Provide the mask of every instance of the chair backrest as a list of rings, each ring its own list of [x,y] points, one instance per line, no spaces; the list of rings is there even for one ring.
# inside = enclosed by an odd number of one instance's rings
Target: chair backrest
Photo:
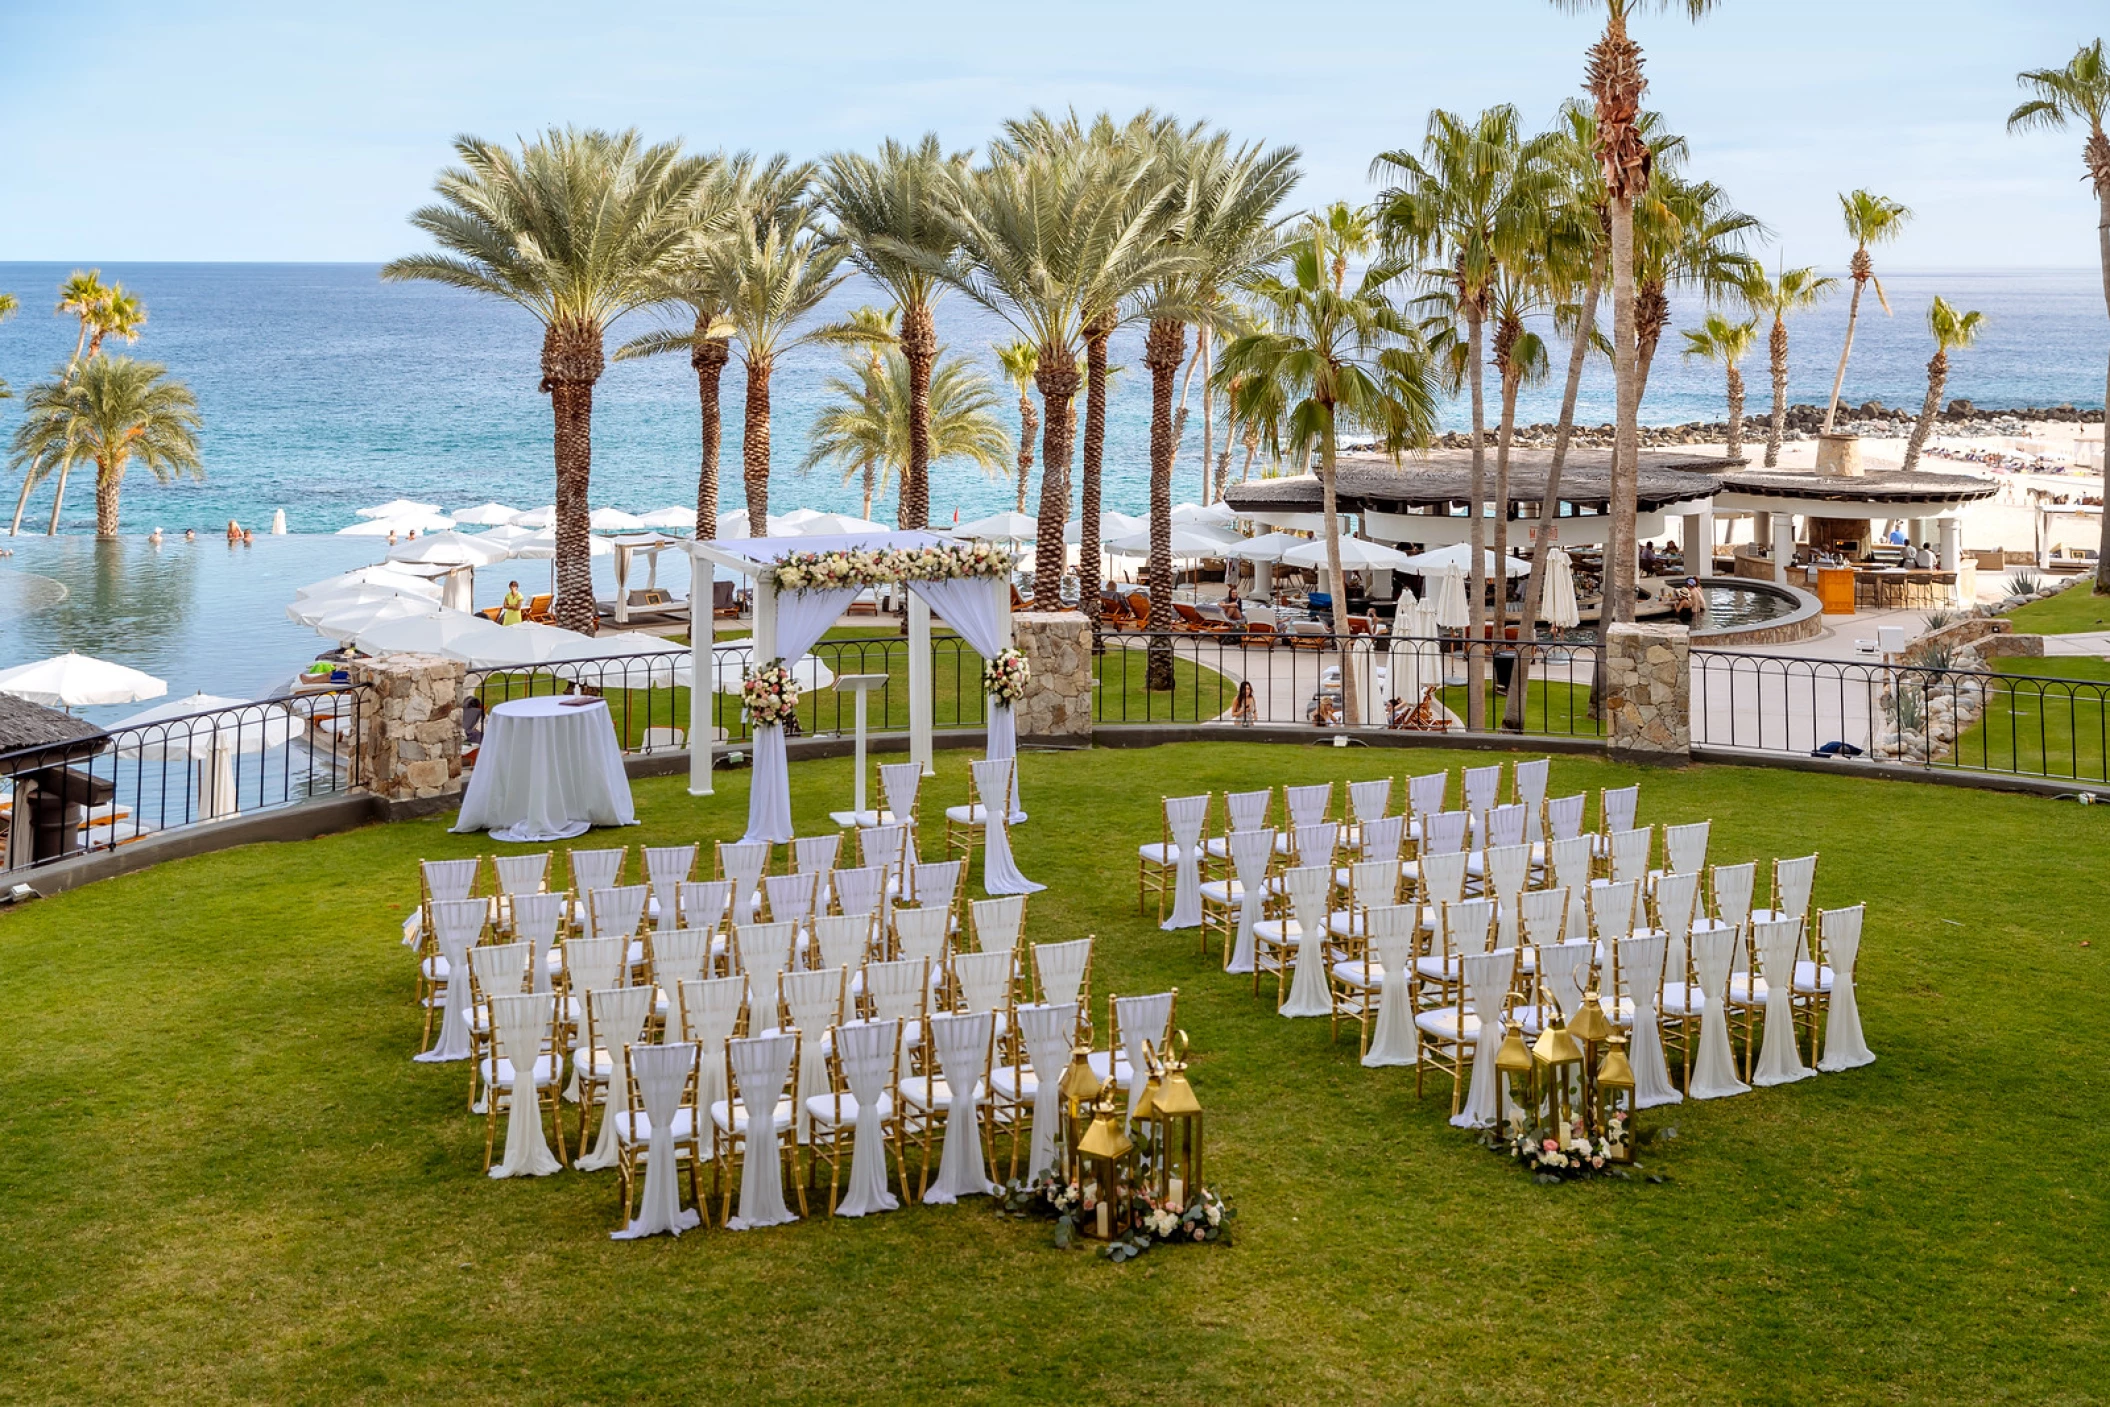
[[[879,773],[887,810],[893,815],[895,824],[906,826],[915,822],[923,770],[919,762],[880,764]],[[864,862],[869,865],[877,862],[868,852]]]
[[[1205,826],[1213,795],[1207,792],[1198,795],[1165,798],[1163,802],[1165,828],[1173,844],[1182,850],[1197,850]]]
[[[1755,921],[1751,924],[1751,949],[1759,965],[1759,972],[1771,988],[1774,984],[1787,985],[1792,981],[1792,968],[1803,925],[1799,918],[1790,917],[1782,919]]]
[[[1486,814],[1486,827],[1482,842],[1489,848],[1521,845],[1525,843],[1528,809],[1519,803],[1493,807]]]
[[[615,987],[626,983],[628,975],[628,939],[621,937],[576,937],[567,941],[562,948],[567,985],[574,997],[589,991]]]
[[[1470,1005],[1483,1023],[1492,1022],[1499,1024],[1506,1018],[1509,1011],[1517,952],[1513,947],[1463,955],[1460,1006]],[[1464,1024],[1460,1021],[1459,1028],[1462,1037]]]
[[[696,842],[685,845],[642,848],[647,883],[665,911],[679,884],[690,879],[694,872],[700,847]]]
[[[510,896],[538,893],[546,888],[553,852],[546,851],[534,854],[497,855],[492,858],[499,892]]]
[[[513,937],[531,947],[530,962],[533,991],[548,990],[548,973],[545,957],[556,942],[565,911],[570,901],[567,893],[518,894],[511,900]]]
[[[1365,956],[1367,971],[1368,959],[1375,958],[1388,974],[1397,971],[1403,973],[1411,961],[1420,926],[1417,906],[1409,904],[1381,904],[1371,906],[1366,912],[1367,944]]]
[[[843,915],[869,916],[878,908],[885,876],[885,867],[873,865],[852,869],[837,869],[831,874],[837,906]]]
[[[1366,825],[1385,816],[1389,808],[1393,779],[1389,776],[1375,779],[1348,783],[1348,801],[1351,820],[1359,825]]]
[[[867,963],[864,969],[863,989],[876,1019],[919,1021],[927,1011],[930,989],[930,966],[924,958],[912,958],[883,962]]]
[[[1332,803],[1333,783],[1326,783],[1284,787],[1285,803],[1290,826],[1293,830],[1317,824],[1325,820]]]
[[[594,890],[617,887],[627,853],[627,846],[602,849],[572,849],[567,856],[571,874],[571,889],[584,896]]]
[[[1545,947],[1561,942],[1569,905],[1569,893],[1564,887],[1524,891],[1518,903],[1521,933],[1524,941],[1535,947]]]
[[[1360,854],[1364,860],[1384,860],[1397,866],[1403,844],[1407,819],[1403,814],[1367,820],[1360,824]]]
[[[907,896],[920,905],[950,909],[961,890],[965,861],[955,860],[910,865]]]
[[[1550,758],[1516,762],[1512,770],[1512,794],[1514,801],[1526,807],[1526,839],[1534,843],[1543,839],[1543,808],[1550,775]]]
[[[1633,828],[1638,808],[1638,784],[1627,787],[1601,790],[1600,829],[1608,834]]]
[[[638,932],[644,916],[647,896],[647,886],[636,885],[587,891],[588,936],[634,936]]]
[[[1166,1050],[1173,1032],[1178,992],[1176,988],[1162,992],[1128,997],[1115,996],[1110,1002],[1111,1049],[1126,1053],[1131,1069],[1129,1108],[1134,1109],[1147,1078],[1143,1045],[1147,1041],[1157,1052]]]
[[[1415,817],[1442,811],[1447,789],[1449,774],[1447,770],[1435,773],[1410,776],[1407,782],[1408,799],[1407,812]]]
[[[1357,861],[1348,868],[1350,902],[1355,908],[1366,909],[1373,906],[1391,906],[1397,901],[1401,873],[1396,861],[1387,859]]]
[[[1542,999],[1550,998],[1558,1008],[1564,1020],[1571,1020],[1579,1010],[1588,984],[1595,947],[1588,938],[1574,937],[1560,943],[1539,946],[1535,958],[1538,984]]]
[[[1461,849],[1437,854],[1425,855],[1419,863],[1419,873],[1422,887],[1421,902],[1432,906],[1457,901],[1462,897],[1468,864],[1468,854]]]
[[[490,920],[490,903],[482,898],[432,900],[427,906],[429,919],[436,938],[451,938],[467,948],[478,942]]]
[[[949,930],[950,910],[942,903],[925,906],[896,906],[892,911],[895,957],[900,958],[921,958],[935,970],[943,965],[946,938]]]
[[[821,915],[813,919],[813,932],[820,966],[855,969],[864,965],[874,917],[868,912],[859,914]]]
[[[468,956],[473,992],[478,999],[487,1001],[491,996],[516,993],[527,990],[528,965],[530,945],[523,942],[486,945],[469,950]]]
[[[1487,899],[1471,899],[1444,903],[1441,909],[1441,929],[1446,952],[1450,954],[1470,955],[1485,952],[1489,948],[1495,915],[1495,904]]]
[[[1291,832],[1291,861],[1297,865],[1330,865],[1338,842],[1339,826],[1331,821],[1295,826]]]
[[[1705,869],[1711,821],[1703,821],[1677,825],[1666,825],[1663,830],[1664,846],[1664,869],[1669,872],[1698,874]]]
[[[1609,837],[1611,877],[1619,880],[1639,882],[1646,877],[1653,838],[1653,827],[1639,827],[1630,829],[1613,831]]]
[[[824,877],[833,869],[840,851],[842,837],[840,832],[833,832],[825,835],[795,838],[792,843],[795,868],[799,873],[813,873]]]
[[[740,969],[749,978],[750,1028],[773,1026],[777,1021],[778,980],[790,964],[794,926],[789,922],[750,922],[735,929],[734,938]]]
[[[1637,1005],[1653,1006],[1657,1003],[1666,972],[1666,936],[1659,932],[1630,936],[1619,940],[1615,946],[1616,992],[1631,997]],[[1679,972],[1676,980],[1683,981],[1683,973]]]
[[[802,928],[806,925],[814,912],[817,887],[822,875],[814,871],[766,876],[763,881],[770,915],[773,921],[790,922]]]
[[[709,932],[717,932],[722,928],[728,911],[732,890],[730,880],[685,881],[677,886],[678,905],[682,926]]]
[[[1638,883],[1629,879],[1594,883],[1590,886],[1586,897],[1589,909],[1593,935],[1600,943],[1608,943],[1630,935],[1634,931]]]
[[[1067,942],[1034,944],[1031,948],[1037,994],[1042,1004],[1078,1003],[1089,998],[1087,984],[1094,940],[1088,937]]]
[[[654,933],[651,948],[653,980],[661,991],[670,995],[676,992],[681,982],[701,978],[710,952],[710,932],[701,929],[675,928]]]
[[[1498,763],[1490,766],[1465,768],[1463,772],[1464,810],[1474,814],[1484,813],[1494,807],[1499,791],[1503,766]]]
[[[545,1047],[554,1047],[556,1004],[553,993],[509,993],[494,996],[490,1002],[492,1027],[499,1055],[513,1063],[516,1069],[525,1072]],[[520,1109],[528,1107],[524,1104],[514,1106]]]
[[[842,1020],[848,985],[847,968],[831,967],[789,971],[781,975],[780,989],[789,1024],[801,1032],[817,1053],[820,1048],[818,1042],[825,1031]]]
[[[837,1026],[832,1039],[847,1092],[861,1103],[879,1104],[882,1096],[892,1099],[898,1082],[902,1024],[898,1019],[850,1021]],[[839,1124],[845,1121],[849,1113],[838,1096],[834,1119]]]
[[[473,893],[482,863],[481,856],[463,859],[420,862],[424,902],[466,899]]]
[[[1305,865],[1287,870],[1282,875],[1283,888],[1289,899],[1292,912],[1301,929],[1308,932],[1323,928],[1326,918],[1326,903],[1333,881],[1333,871],[1329,856],[1322,863]]]
[[[910,829],[906,823],[897,822],[892,824],[858,828],[860,861],[863,866],[884,868],[898,875],[904,862]]]
[[[1570,796],[1549,799],[1544,803],[1545,819],[1544,833],[1549,842],[1573,838],[1581,834],[1587,799],[1586,793],[1577,793]]]
[[[1850,974],[1856,964],[1865,915],[1865,904],[1857,904],[1850,907],[1821,911],[1818,917],[1817,931],[1820,950],[1815,956],[1833,967],[1835,974]]]
[[[1465,849],[1471,812],[1461,810],[1448,812],[1435,812],[1424,815],[1421,822],[1422,836],[1421,848],[1423,855],[1448,853]]]
[[[990,819],[999,824],[1008,824],[1011,811],[1007,801],[1016,795],[1012,783],[1015,758],[976,759],[970,763],[971,782],[976,798],[987,807]]]
[[[1807,856],[1790,859],[1777,859],[1774,864],[1774,898],[1771,906],[1778,915],[1806,918],[1810,908],[1818,855],[1814,853]]]
[[[1699,894],[1701,876],[1696,872],[1675,872],[1659,875],[1655,882],[1654,902],[1656,919],[1655,927],[1661,930],[1665,939],[1664,970],[1669,981],[1682,982],[1688,980],[1689,940]]]
[[[715,854],[716,875],[734,882],[736,903],[742,886],[751,891],[759,886],[760,878],[767,868],[772,849],[769,841],[717,842]]]
[[[1226,793],[1226,808],[1229,829],[1234,832],[1255,830],[1264,827],[1273,795],[1272,788],[1253,791]]]
[[[723,1044],[737,1028],[740,1012],[745,1000],[747,981],[741,974],[727,977],[685,980],[678,986],[681,1035],[683,1039],[703,1045],[706,1059],[714,1059],[722,1053]]]
[[[645,1022],[653,1010],[654,992],[650,986],[637,986],[588,989],[585,997],[586,1049],[606,1052],[619,1060],[623,1047],[640,1042]]]
[[[1277,832],[1272,826],[1248,830],[1234,830],[1227,836],[1227,847],[1238,883],[1247,890],[1256,890],[1265,880],[1267,869],[1275,853]]]
[[[1009,951],[955,953],[951,960],[952,971],[959,990],[960,1010],[967,1012],[1005,1010],[1010,1004],[1016,970],[1015,956]]]
[[[986,952],[1015,953],[1022,930],[1026,895],[1013,895],[989,899],[971,901],[969,906],[973,932],[980,950]]]
[[[1485,853],[1485,890],[1503,904],[1512,904],[1528,882],[1531,863],[1531,846],[1521,841],[1517,843],[1491,847]]]
[[[800,1038],[797,1032],[780,1032],[770,1035],[729,1040],[726,1047],[727,1077],[732,1103],[753,1113],[745,1122],[749,1135],[768,1130],[772,1142],[778,1141],[774,1128],[772,1112],[789,1087],[800,1049]],[[728,1119],[728,1123],[737,1128],[741,1121]]]
[[[1712,868],[1710,887],[1714,902],[1716,919],[1732,927],[1741,929],[1749,919],[1755,881],[1755,861],[1736,865],[1717,865]]]

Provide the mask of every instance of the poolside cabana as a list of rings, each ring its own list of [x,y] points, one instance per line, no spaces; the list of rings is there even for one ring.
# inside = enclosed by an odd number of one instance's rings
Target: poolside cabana
[[[1961,559],[1962,518],[1977,504],[1998,494],[1998,484],[1975,476],[1895,470],[1843,475],[1775,468],[1738,470],[1724,476],[1712,508],[1716,514],[1748,515],[1755,521],[1754,543],[1738,552],[1735,574],[1788,584],[1796,547],[1863,561],[1882,534],[1880,523],[1902,519],[1911,544],[1938,543],[1932,586],[1952,599],[1971,599],[1966,582],[1973,569]]]

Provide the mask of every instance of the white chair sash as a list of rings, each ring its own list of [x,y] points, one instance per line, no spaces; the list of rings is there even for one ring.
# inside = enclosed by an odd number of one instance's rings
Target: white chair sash
[[[1254,926],[1263,911],[1267,870],[1275,850],[1277,831],[1271,828],[1232,831],[1228,837],[1228,847],[1241,893],[1236,933],[1223,969],[1228,973],[1252,973],[1255,961]]]
[[[770,850],[768,842],[745,841],[720,844],[720,865],[732,887],[731,900],[732,921],[736,928],[753,921],[760,877],[768,862]]]
[[[651,903],[657,905],[656,928],[667,929],[678,927],[678,885],[687,881],[695,866],[699,845],[693,843],[685,845],[642,848]]]
[[[1824,1052],[1818,1064],[1819,1071],[1834,1072],[1873,1063],[1876,1058],[1866,1045],[1858,1012],[1855,988],[1855,972],[1865,910],[1861,904],[1850,908],[1824,912],[1820,917],[1820,931],[1826,964],[1831,968],[1833,981],[1828,1003]]]
[[[807,1058],[801,1061],[794,1097],[794,1126],[798,1143],[810,1143],[811,1122],[806,1100],[830,1092],[825,1054],[827,1032],[841,1020],[848,973],[840,967],[789,971],[780,976],[780,988],[791,1026],[799,1031]]]
[[[461,1061],[472,1057],[470,976],[467,955],[480,936],[488,915],[488,904],[482,899],[436,900],[429,906],[440,959],[446,969],[444,985],[436,995],[442,1004],[442,1023],[433,1048],[413,1058],[422,1063]]]
[[[537,893],[517,894],[511,901],[513,932],[517,940],[527,943],[531,947],[530,962],[532,990],[543,993],[550,990],[549,955],[554,944],[568,896],[561,893]]]
[[[798,1041],[796,1034],[782,1033],[728,1042],[727,1051],[734,1093],[746,1114],[747,1129],[743,1153],[739,1210],[726,1224],[730,1230],[758,1229],[798,1220],[785,1203],[780,1139],[775,1127],[775,1110],[784,1098]],[[736,1110],[728,1106],[726,1121],[728,1128],[734,1127]]]
[[[793,937],[791,924],[750,922],[736,932],[741,970],[748,977],[751,1029],[760,1030],[777,1026],[779,978],[789,965]]]
[[[1393,782],[1390,776],[1371,780],[1349,782],[1348,787],[1349,807],[1352,821],[1360,827],[1384,817],[1388,807]]]
[[[1284,885],[1299,929],[1292,985],[1278,1013],[1284,1017],[1331,1017],[1332,1005],[1324,958],[1324,929],[1326,918],[1326,899],[1332,883],[1331,863],[1290,870],[1284,876]]]
[[[1513,767],[1513,781],[1515,800],[1526,807],[1526,841],[1535,843],[1543,838],[1543,805],[1550,775],[1550,759],[1542,758],[1529,761],[1519,761]]]
[[[581,1046],[574,1063],[589,1065],[603,1054],[611,1063],[603,1114],[595,1147],[577,1159],[574,1166],[587,1171],[616,1167],[619,1160],[615,1113],[628,1107],[628,1090],[624,1049],[641,1043],[643,1025],[652,1011],[654,992],[648,985],[588,991],[585,995],[592,1016],[593,1046]]]
[[[1737,1078],[1729,1034],[1726,998],[1734,951],[1740,936],[1734,926],[1694,931],[1691,938],[1693,963],[1703,993],[1699,1052],[1688,1080],[1687,1094],[1696,1099],[1729,1097],[1749,1092],[1750,1087]]]
[[[833,870],[841,845],[841,832],[817,836],[796,838],[793,843],[794,863],[797,871],[825,876]],[[820,892],[825,893],[825,884]]]
[[[724,1088],[724,1067],[726,1044],[737,1027],[739,1015],[745,1000],[748,980],[740,975],[681,983],[680,997],[685,1039],[699,1047],[697,1108],[701,1118],[707,1118],[712,1105],[729,1097]]]
[[[1035,1080],[1032,1134],[1027,1168],[1031,1178],[1056,1168],[1057,1136],[1062,1121],[1060,1083],[1067,1066],[1077,1026],[1077,1005],[1075,1001],[1017,1007],[1016,1017]]]
[[[987,1195],[991,1190],[981,1143],[981,1108],[994,1016],[987,1011],[969,1014],[939,1014],[929,1018],[930,1034],[949,1094],[946,1129],[938,1177],[922,1197],[926,1205],[953,1204],[962,1196]]]
[[[593,890],[613,887],[622,866],[628,847],[596,849],[574,849],[568,852],[573,892],[582,898]]]
[[[636,1239],[664,1232],[678,1235],[701,1224],[700,1211],[680,1207],[680,1181],[673,1127],[691,1076],[697,1068],[698,1048],[693,1044],[680,1044],[632,1047],[630,1057],[649,1128],[645,1152],[646,1172],[636,1215],[626,1227],[611,1234],[612,1239]]]
[[[1418,913],[1415,905],[1378,905],[1367,909],[1368,940],[1383,973],[1375,1031],[1361,1063],[1366,1067],[1409,1066],[1418,1061],[1418,1047],[1410,998],[1411,972]]]
[[[611,936],[632,937],[638,932],[644,915],[648,889],[644,884],[588,891],[589,936],[602,937]]]
[[[559,1172],[563,1166],[549,1147],[542,1121],[540,1094],[535,1083],[535,1067],[552,1026],[555,997],[547,992],[496,996],[491,1001],[497,1060],[502,1059],[511,1066],[512,1078],[503,1161],[490,1169],[490,1177],[544,1176]]]
[[[895,824],[908,825],[915,813],[922,775],[921,764],[916,761],[892,764],[881,764],[879,771],[886,806]],[[866,864],[873,864],[873,857],[866,854]]]
[[[1197,796],[1170,798],[1163,804],[1174,847],[1175,888],[1173,908],[1170,917],[1160,924],[1167,931],[1199,927],[1203,919],[1200,895],[1201,832],[1210,800],[1208,793]]]
[[[873,865],[851,869],[838,869],[833,872],[832,877],[837,906],[843,915],[870,916],[878,907],[885,870],[883,866]]]
[[[677,886],[678,904],[683,926],[715,934],[721,928],[730,906],[732,886],[728,880],[682,882]]]
[[[1683,1097],[1671,1082],[1660,1036],[1659,1015],[1666,937],[1661,932],[1624,939],[1617,946],[1617,963],[1633,1006],[1629,1046],[1635,1081],[1633,1096],[1636,1109],[1680,1103]]]
[[[863,966],[872,923],[870,913],[858,914],[822,915],[814,920],[813,930],[820,966],[853,969]]]
[[[970,901],[970,909],[975,936],[982,951],[1015,953],[1022,928],[1025,903],[1025,896],[1003,896],[998,898]]]
[[[653,936],[652,949],[653,981],[661,995],[671,1002],[675,999],[681,982],[701,979],[709,949],[709,933],[698,929],[677,928],[658,932]],[[667,1030],[672,1031],[678,1024],[670,1019]]]
[[[801,929],[807,926],[814,911],[819,875],[809,872],[767,876],[763,883],[773,921],[788,922]]]
[[[1155,1050],[1164,1051],[1170,1038],[1175,992],[1169,991],[1115,999],[1115,1019],[1129,1070],[1126,1118],[1132,1118],[1147,1081],[1143,1045],[1148,1040]]]
[[[1026,878],[1016,867],[1008,840],[1009,819],[1000,804],[990,805],[989,797],[1003,798],[1009,790],[1014,764],[1014,759],[975,760],[972,765],[976,794],[984,800],[984,890],[993,896],[1040,892],[1045,886]]]
[[[1465,956],[1462,964],[1467,1003],[1477,1020],[1478,1028],[1467,1095],[1462,1110],[1449,1121],[1460,1128],[1486,1128],[1495,1125],[1497,1107],[1495,1058],[1503,1036],[1502,1022],[1503,998],[1513,980],[1516,949],[1507,948]]]
[[[1078,1003],[1082,983],[1090,962],[1093,940],[1088,937],[1059,943],[1033,944],[1032,952],[1042,1003],[1057,1005]]]
[[[1327,783],[1284,787],[1288,821],[1292,830],[1322,823],[1331,802],[1333,783]]]
[[[1752,1084],[1771,1086],[1799,1081],[1816,1073],[1802,1064],[1794,1029],[1794,962],[1802,928],[1800,918],[1754,922],[1754,934],[1762,976],[1766,985],[1764,1035]]]
[[[899,1209],[900,1202],[888,1189],[882,1099],[888,1095],[887,1086],[901,1032],[901,1023],[895,1019],[853,1022],[838,1026],[834,1034],[835,1050],[845,1081],[857,1105],[853,1153],[847,1188],[837,1208],[837,1215],[856,1217]]]

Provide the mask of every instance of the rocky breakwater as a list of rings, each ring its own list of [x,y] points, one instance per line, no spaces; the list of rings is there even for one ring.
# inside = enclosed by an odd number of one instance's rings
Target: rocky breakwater
[[[2025,437],[2034,423],[2100,424],[2103,412],[2070,406],[1979,409],[1966,399],[1952,400],[1938,418],[1935,434],[1951,438]],[[1873,399],[1855,407],[1842,406],[1835,428],[1872,439],[1903,439],[1910,436],[1919,408],[1888,407]],[[1725,443],[1729,429],[1726,420],[1639,426],[1642,447],[1667,448]],[[1812,441],[1823,427],[1824,406],[1799,404],[1787,408],[1783,425],[1783,440],[1790,442]],[[1513,443],[1526,448],[1551,448],[1557,439],[1557,424],[1535,423],[1516,427]],[[1744,431],[1746,455],[1755,460],[1761,456],[1770,426],[1770,414],[1747,416]],[[1570,443],[1603,448],[1613,443],[1614,425],[1576,425]],[[1435,442],[1444,449],[1470,448],[1470,434],[1452,431]],[[1487,443],[1491,453],[1494,439],[1490,433]]]

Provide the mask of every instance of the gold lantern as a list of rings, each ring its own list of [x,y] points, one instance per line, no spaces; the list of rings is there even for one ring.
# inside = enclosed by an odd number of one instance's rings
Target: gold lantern
[[[1167,1047],[1164,1059],[1155,1066],[1143,1098],[1150,1105],[1157,1139],[1153,1166],[1156,1200],[1182,1212],[1203,1187],[1203,1111],[1185,1073],[1190,1043],[1185,1031],[1178,1031]]]
[[[1495,1056],[1496,1127],[1513,1135],[1523,1130],[1509,1128],[1512,1117],[1521,1122],[1525,1115],[1525,1109],[1535,1105],[1530,1093],[1534,1063],[1532,1052],[1522,1039],[1520,1026],[1514,1019],[1505,1021],[1505,1036]],[[1524,1082],[1526,1105],[1520,1108],[1512,1093],[1512,1081],[1521,1078]]]
[[[1583,1052],[1569,1032],[1556,1020],[1544,1029],[1532,1048],[1531,1053],[1544,1103],[1544,1114],[1559,1126],[1560,1134],[1564,1139],[1572,1116],[1569,1081],[1570,1072],[1583,1065]]]
[[[1087,1044],[1074,1047],[1072,1061],[1061,1078],[1058,1088],[1063,1110],[1061,1172],[1065,1181],[1082,1187],[1079,1148],[1092,1120],[1092,1109],[1101,1092],[1102,1083],[1090,1064],[1090,1048]]]
[[[1610,1036],[1606,1055],[1596,1074],[1596,1085],[1600,1102],[1598,1132],[1607,1138],[1609,1155],[1614,1162],[1632,1163],[1635,1134],[1634,1119],[1635,1076],[1625,1050],[1626,1040],[1615,1032]]]
[[[1095,1205],[1080,1217],[1079,1228],[1084,1235],[1103,1240],[1119,1238],[1132,1229],[1132,1188],[1134,1181],[1135,1146],[1122,1128],[1110,1086],[1101,1089],[1089,1127],[1078,1142],[1076,1161],[1080,1193]]]
[[[1567,1030],[1581,1045],[1581,1069],[1582,1085],[1578,1107],[1575,1111],[1592,1131],[1597,1130],[1599,1114],[1596,1081],[1598,1065],[1597,1050],[1613,1033],[1612,1023],[1606,1017],[1598,990],[1594,986],[1585,991],[1581,1008]]]

